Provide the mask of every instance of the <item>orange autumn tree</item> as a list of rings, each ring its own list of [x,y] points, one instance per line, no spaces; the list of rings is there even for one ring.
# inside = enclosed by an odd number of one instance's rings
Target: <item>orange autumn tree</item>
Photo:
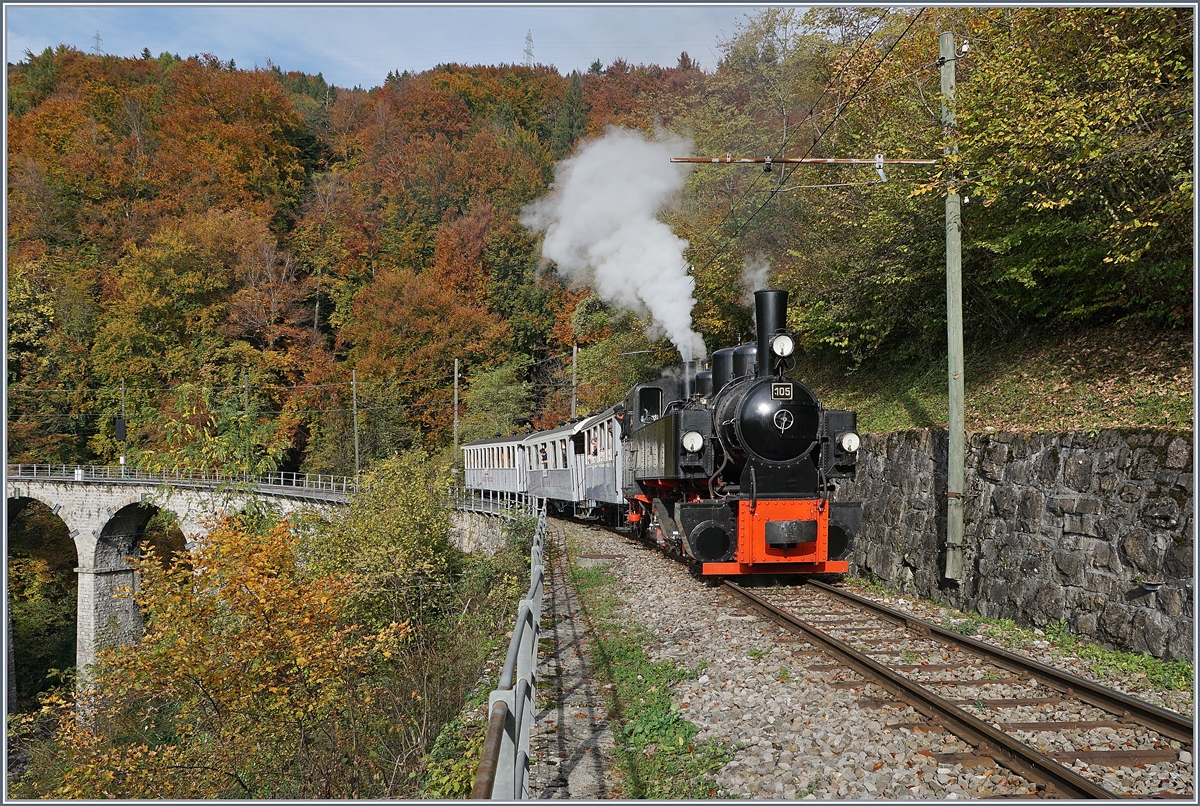
[[[80,698],[85,719],[76,719],[70,704],[59,701],[58,735],[22,783],[41,795],[62,798],[314,798],[379,796],[387,794],[398,755],[386,676],[411,631],[406,622],[365,629],[348,616],[354,587],[346,574],[319,574],[306,569],[300,538],[288,522],[259,532],[236,520],[225,520],[202,543],[164,568],[150,551],[139,564],[141,582],[135,596],[146,622],[142,642],[102,653],[90,685]]]

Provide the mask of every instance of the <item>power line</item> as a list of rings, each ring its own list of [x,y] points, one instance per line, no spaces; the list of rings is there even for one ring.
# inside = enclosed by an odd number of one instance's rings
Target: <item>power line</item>
[[[838,80],[873,35],[886,16],[884,13],[877,19],[875,24],[858,45],[854,52],[834,77],[824,87],[821,94],[810,107],[808,112],[803,119],[796,124],[795,130],[799,130],[808,121],[813,118],[816,108],[828,92],[830,86]],[[762,174],[756,174],[755,178],[751,184],[731,206],[724,216],[701,237],[707,240],[710,236],[720,229],[733,213],[749,195],[761,180]],[[785,138],[775,156],[782,155],[790,138],[794,136],[794,132]],[[715,255],[719,255],[724,249],[719,249]],[[712,264],[711,259],[704,269]]]
[[[803,155],[801,159],[808,157],[816,146],[824,137],[841,116],[842,111],[853,101],[858,97],[862,89],[871,79],[897,46],[904,38],[924,11],[923,6],[913,18],[905,29],[884,54],[859,87],[841,107],[836,115],[819,134]],[[733,240],[737,238],[763,209],[767,206],[777,193],[778,189],[773,189],[766,200],[750,215],[714,254],[701,270],[707,269]],[[781,177],[781,187],[797,168],[793,168],[790,172],[783,173]]]

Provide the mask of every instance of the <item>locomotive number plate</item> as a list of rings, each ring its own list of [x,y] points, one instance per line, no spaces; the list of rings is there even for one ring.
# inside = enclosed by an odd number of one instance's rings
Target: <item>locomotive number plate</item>
[[[790,383],[772,383],[771,392],[771,398],[774,400],[793,400],[793,385]]]

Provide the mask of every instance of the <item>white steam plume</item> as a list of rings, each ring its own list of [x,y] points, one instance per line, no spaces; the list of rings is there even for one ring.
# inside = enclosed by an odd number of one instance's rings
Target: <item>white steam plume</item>
[[[768,274],[770,270],[769,260],[762,256],[747,257],[744,262],[743,271],[741,281],[744,291],[742,299],[743,306],[754,306],[754,291],[768,289]]]
[[[689,244],[656,218],[683,186],[689,169],[670,163],[670,157],[690,153],[692,143],[661,131],[653,142],[636,132],[611,126],[602,138],[583,143],[575,155],[557,165],[551,194],[524,207],[520,220],[528,228],[546,232],[541,253],[570,278],[590,284],[604,301],[639,315],[652,314],[651,337],[665,332],[685,360],[703,357],[707,352],[701,336],[691,328],[694,281],[687,273],[684,252]]]

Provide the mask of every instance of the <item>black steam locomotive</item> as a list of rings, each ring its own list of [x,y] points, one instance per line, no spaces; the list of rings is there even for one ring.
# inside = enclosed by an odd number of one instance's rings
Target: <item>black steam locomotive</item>
[[[756,291],[757,342],[714,351],[710,370],[696,371],[696,362],[685,362],[680,374],[642,383],[632,388],[618,417],[622,425],[623,464],[621,486],[628,508],[626,518],[639,534],[702,565],[704,574],[815,574],[847,572],[846,558],[861,518],[861,502],[833,502],[830,497],[836,480],[854,477],[860,441],[854,412],[823,408],[809,387],[787,376],[796,341],[786,328],[787,291]]]
[[[621,516],[641,536],[702,566],[703,574],[838,574],[848,570],[847,556],[861,517],[861,503],[831,501],[834,483],[854,476],[859,445],[854,412],[823,408],[810,389],[787,375],[796,341],[786,328],[787,291],[756,291],[757,342],[713,352],[711,369],[698,371],[695,362],[686,362],[680,372],[635,386],[624,402],[593,416],[547,431],[474,442],[462,447],[465,486],[493,499],[519,492],[546,500],[552,512],[617,524]]]

